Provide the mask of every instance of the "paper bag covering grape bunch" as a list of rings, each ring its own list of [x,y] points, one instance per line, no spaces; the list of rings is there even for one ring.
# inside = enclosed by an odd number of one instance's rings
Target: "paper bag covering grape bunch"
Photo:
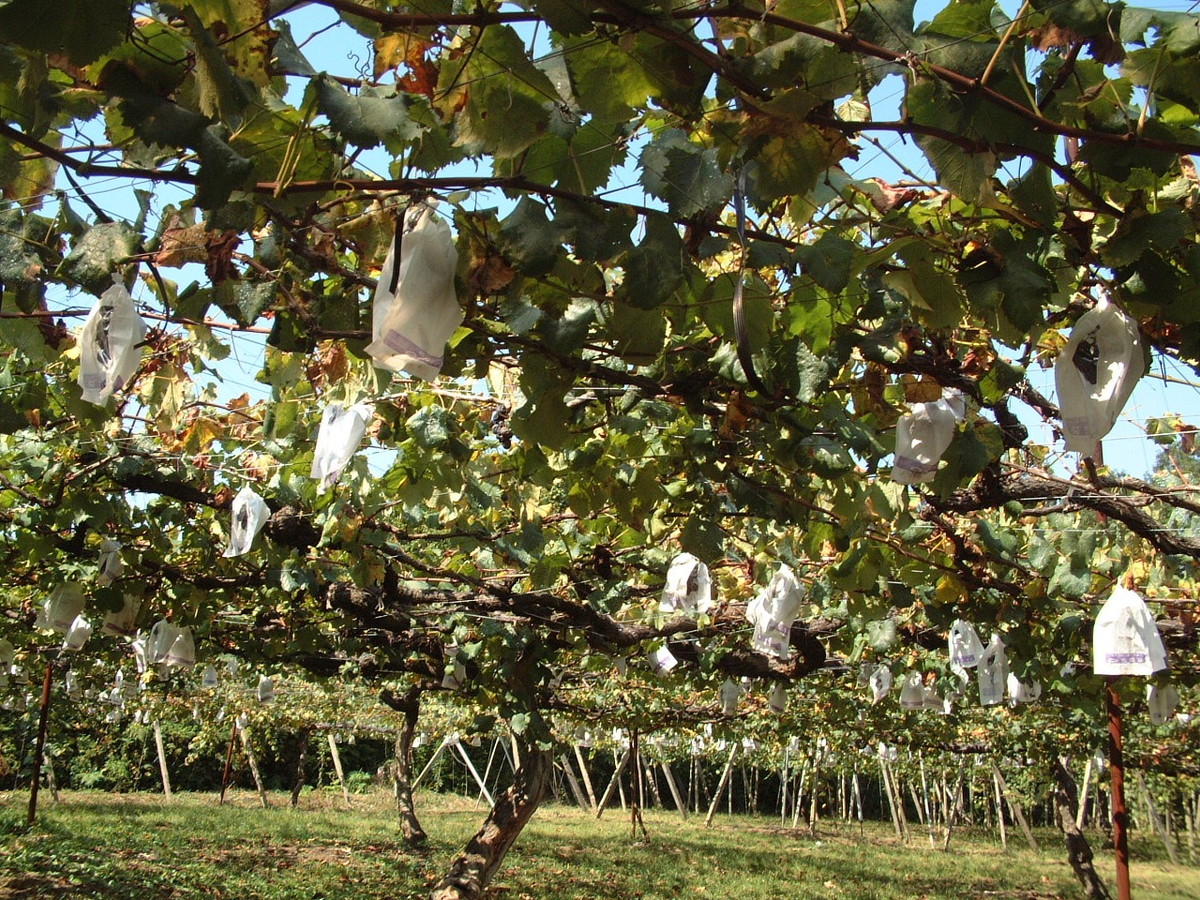
[[[1082,315],[1076,323],[1055,365],[1056,390],[1061,413],[1066,450],[1091,455],[1100,441],[1112,428],[1138,381],[1145,372],[1145,362],[1137,323],[1102,294],[1095,307]]]
[[[433,203],[423,201],[409,207],[397,227],[395,239],[383,266],[374,296],[372,340],[366,349],[378,365],[393,372],[404,371],[426,381],[434,381],[443,366],[445,345],[464,318],[454,288],[454,274],[457,264],[457,253],[448,223],[436,214]]]

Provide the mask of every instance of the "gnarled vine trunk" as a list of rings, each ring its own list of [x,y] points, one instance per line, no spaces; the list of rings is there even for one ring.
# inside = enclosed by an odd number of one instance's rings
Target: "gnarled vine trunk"
[[[1109,900],[1109,892],[1093,865],[1093,853],[1081,829],[1076,825],[1078,802],[1076,782],[1062,759],[1056,759],[1051,764],[1051,771],[1056,787],[1054,795],[1055,807],[1059,825],[1065,836],[1069,863],[1083,887],[1088,900]]]
[[[431,893],[431,900],[477,900],[499,869],[508,851],[543,799],[553,767],[553,753],[530,746],[523,746],[520,753],[521,761],[513,785],[497,797],[496,803],[479,830],[452,864],[448,872]]]
[[[414,849],[423,847],[427,841],[427,836],[416,814],[412,793],[412,746],[420,709],[420,688],[413,687],[402,698],[390,693],[381,698],[386,705],[402,713],[404,717],[395,742],[395,754],[393,771],[395,802],[403,838],[407,846]]]

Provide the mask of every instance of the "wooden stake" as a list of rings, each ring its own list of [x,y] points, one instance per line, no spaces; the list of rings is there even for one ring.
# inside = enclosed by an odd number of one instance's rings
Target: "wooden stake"
[[[1128,845],[1128,814],[1125,801],[1122,722],[1119,698],[1115,689],[1115,677],[1109,677],[1106,689],[1109,739],[1109,759],[1111,775],[1111,793],[1110,804],[1112,816],[1114,846],[1116,859],[1116,875],[1118,900],[1131,900],[1131,890]]]
[[[36,819],[38,795],[40,785],[42,761],[44,756],[49,713],[52,681],[52,664],[47,662],[45,671],[41,701],[38,731],[33,762],[33,768],[27,819],[27,824],[32,826]]]
[[[47,785],[50,789],[55,805],[60,804],[61,800],[58,789],[55,772],[51,755],[48,750],[44,754],[44,764],[46,773]]]
[[[1002,800],[1002,795],[999,772],[993,766],[993,782],[995,790],[995,806],[1002,846],[1006,852],[1008,848],[1006,824],[1005,823]]]
[[[936,847],[935,827],[930,802],[929,788],[923,758],[923,753],[918,757],[923,799],[924,801],[924,812],[928,833],[931,849]]]
[[[297,808],[299,798],[305,782],[305,770],[308,748],[312,731],[306,728],[299,733],[299,740],[298,757],[293,788],[291,796],[291,808]]]
[[[153,725],[153,730],[164,795],[166,799],[172,798],[172,792],[161,727],[160,721],[156,720]]]
[[[1170,861],[1178,866],[1180,862],[1174,843],[1164,825],[1155,805],[1145,780],[1143,772],[1139,771],[1138,776],[1139,786],[1145,799],[1150,819],[1155,830],[1158,834],[1167,852]]]
[[[261,779],[260,771],[254,754],[248,738],[247,729],[240,730],[241,740],[246,757],[259,794],[263,809],[269,806],[267,795]]]
[[[1039,848],[1027,820],[1019,803],[1013,798],[1005,780],[996,765],[993,763],[992,770],[1014,820],[1021,829],[1031,850],[1038,852]]]
[[[420,783],[433,766],[437,759],[443,751],[450,741],[450,737],[445,737],[433,754],[412,785],[412,790],[415,791]]]
[[[729,781],[738,749],[739,745],[734,743],[727,762],[706,817],[705,826],[710,827],[720,800],[723,793]]]
[[[574,750],[575,756],[577,761],[590,804],[593,811],[597,808],[597,801],[588,769],[579,744],[574,744]]]
[[[881,756],[880,761],[881,785],[886,797],[894,828],[897,838],[903,842],[904,834],[898,814],[896,801],[894,797],[887,762]]]
[[[664,761],[660,764],[669,788],[669,789],[683,820],[687,821],[688,814],[686,802],[681,793],[668,763]]]
[[[224,800],[230,777],[234,752],[235,741],[238,733],[238,728],[235,720],[231,728],[230,738],[228,744],[226,761],[223,773],[222,782],[218,805],[223,805]]]
[[[596,808],[596,818],[600,820],[606,806],[613,794],[617,789],[621,775],[630,758],[630,751],[626,750],[625,754],[621,756],[615,768],[614,773],[607,787]]]
[[[460,741],[454,740],[454,746],[457,751],[487,800],[490,808],[495,806],[495,801],[471,760],[466,750],[462,745]]]
[[[1083,780],[1079,792],[1079,803],[1076,818],[1076,827],[1082,829],[1084,822],[1089,798],[1088,794],[1089,784],[1092,774],[1094,761],[1093,757],[1089,757],[1086,764]]]
[[[579,807],[583,810],[588,810],[591,808],[574,773],[572,765],[567,755],[564,753],[560,755],[560,765],[566,777],[570,789]]]
[[[345,801],[348,807],[352,806],[352,802],[345,779],[339,753],[334,735],[331,732],[327,734],[327,740],[336,774],[340,784]]]

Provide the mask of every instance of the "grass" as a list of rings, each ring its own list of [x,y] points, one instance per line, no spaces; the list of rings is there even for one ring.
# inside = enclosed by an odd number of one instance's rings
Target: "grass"
[[[483,810],[460,798],[422,795],[419,810],[432,842],[427,854],[402,850],[388,792],[354,797],[354,809],[346,810],[340,796],[313,791],[292,811],[284,794],[273,796],[271,809],[258,808],[257,795],[238,793],[221,808],[212,795],[114,795],[72,791],[56,807],[46,798],[35,827],[24,828],[25,795],[0,793],[0,900],[100,898],[256,900],[403,900],[421,897],[483,818]],[[915,832],[906,846],[897,842],[888,825],[868,823],[866,830],[825,822],[817,836],[779,828],[776,819],[720,816],[710,830],[694,817],[685,824],[676,813],[646,811],[647,838],[633,840],[627,815],[611,809],[600,822],[576,809],[552,806],[541,809],[522,835],[492,890],[496,898],[574,900],[708,898],[818,900],[1065,900],[1081,896],[1055,833],[1039,833],[1040,854],[1012,841],[1006,854],[993,834],[957,831],[949,853],[930,850],[927,838]],[[1200,893],[1200,866],[1171,866],[1158,858],[1162,847],[1139,840],[1134,843],[1133,896],[1140,900],[1194,900]],[[1100,855],[1101,870],[1112,883],[1112,855]]]

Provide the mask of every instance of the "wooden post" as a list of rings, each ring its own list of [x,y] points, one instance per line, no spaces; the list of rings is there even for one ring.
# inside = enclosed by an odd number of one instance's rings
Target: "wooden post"
[[[247,729],[240,730],[241,740],[246,757],[259,794],[263,809],[269,806],[267,795],[261,779],[260,771],[254,754],[248,738]]]
[[[923,799],[924,803],[924,812],[931,849],[936,847],[935,827],[932,810],[930,806],[930,797],[927,777],[922,753],[918,757]]]
[[[172,796],[172,792],[168,767],[165,752],[160,721],[156,720],[153,725],[153,730],[163,790],[165,798],[170,799]]]
[[[615,768],[613,776],[599,802],[596,809],[596,818],[601,819],[605,808],[618,786],[622,772],[628,763],[631,755],[630,751],[626,750],[625,754],[621,756]]]
[[[490,808],[495,806],[495,801],[492,795],[487,789],[486,785],[471,760],[466,750],[462,745],[461,741],[455,740],[453,744],[473,778],[479,786],[488,803]]]
[[[709,808],[705,823],[705,827],[711,827],[711,823],[715,815],[716,809],[723,793],[729,781],[738,749],[739,745],[735,742],[729,756],[728,760]]]
[[[1039,848],[1021,807],[1018,801],[1014,800],[1005,780],[996,765],[994,763],[992,768],[999,787],[1003,794],[1013,818],[1021,829],[1031,850],[1037,852]]]
[[[623,782],[622,782],[620,778],[615,778],[616,785],[622,811],[627,810],[627,805]],[[617,753],[614,748],[614,762],[617,762]]]
[[[339,781],[345,801],[348,807],[352,806],[352,802],[344,776],[344,772],[337,747],[336,741],[331,731],[327,735],[327,740],[336,775]]]
[[[574,798],[581,810],[588,810],[591,808],[574,773],[572,765],[567,755],[564,753],[560,755],[560,765],[566,777],[570,789]]]
[[[425,776],[431,769],[438,758],[445,748],[450,742],[450,737],[446,736],[442,741],[432,755],[430,759],[412,784],[412,789],[414,792]]]
[[[1000,779],[998,770],[993,767],[993,781],[995,792],[995,806],[1002,846],[1005,851],[1008,849],[1006,825],[1004,815]]]
[[[597,808],[597,801],[588,769],[579,744],[574,744],[574,752],[579,767],[590,804],[593,811]]]
[[[679,812],[684,821],[687,821],[688,814],[686,801],[682,795],[668,763],[665,761],[661,763],[661,767],[670,791]]]
[[[793,815],[791,828],[796,829],[798,826],[799,820],[803,807],[803,802],[804,792],[807,781],[807,776],[809,761],[806,759],[802,765],[793,796]]]
[[[892,787],[886,760],[880,756],[881,785],[886,797],[894,828],[897,838],[902,841],[904,840],[904,834],[896,808],[896,801],[893,795]]]
[[[1117,900],[1130,900],[1131,896],[1128,844],[1128,814],[1125,801],[1122,722],[1119,698],[1115,689],[1115,677],[1109,677],[1106,688],[1109,740],[1109,759],[1111,775],[1111,796],[1110,801],[1116,862]]]
[[[1081,829],[1084,823],[1089,796],[1088,797],[1089,784],[1093,770],[1094,758],[1089,756],[1086,765],[1083,780],[1079,792],[1078,810],[1076,816],[1076,827]]]
[[[45,670],[41,700],[38,731],[33,762],[33,769],[27,818],[27,824],[32,826],[36,819],[38,794],[40,786],[42,759],[44,755],[49,713],[52,681],[52,664],[47,662]]]
[[[1138,776],[1139,786],[1144,796],[1150,819],[1155,830],[1158,834],[1167,852],[1170,861],[1178,866],[1180,862],[1174,843],[1164,825],[1155,805],[1145,780],[1143,772],[1139,771]]]
[[[296,809],[305,780],[305,770],[307,755],[311,734],[311,729],[305,728],[299,732],[299,741],[298,756],[294,783],[291,798],[291,807]]]
[[[488,779],[498,750],[501,746],[501,739],[497,738],[494,742],[483,774],[483,781],[485,785]],[[550,778],[549,784],[557,800],[557,791],[555,787],[553,778]],[[477,796],[476,805],[484,798],[484,791]],[[513,767],[513,771],[516,772],[516,765],[511,758],[510,763]],[[516,749],[515,737],[513,747],[515,753]]]
[[[47,784],[51,791],[52,797],[56,805],[62,802],[59,793],[51,754],[47,748],[43,755],[46,774]]]
[[[234,752],[235,743],[238,732],[238,727],[235,721],[232,726],[228,744],[226,761],[223,773],[222,782],[218,805],[223,805],[224,800],[230,777]]]

